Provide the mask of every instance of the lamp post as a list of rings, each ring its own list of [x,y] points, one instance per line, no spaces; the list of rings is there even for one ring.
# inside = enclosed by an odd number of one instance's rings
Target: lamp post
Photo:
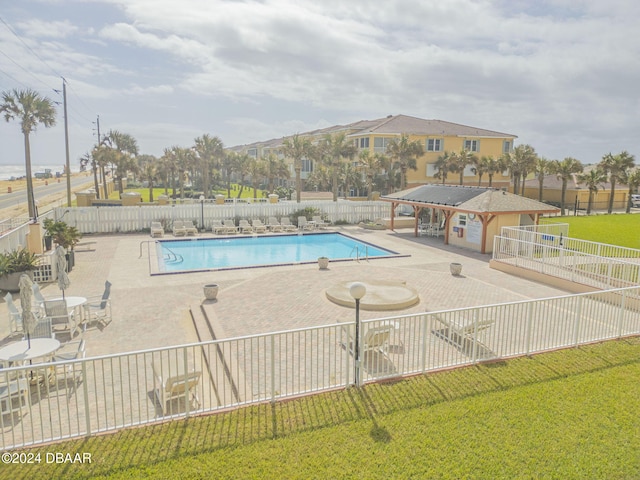
[[[360,282],[355,282],[350,285],[349,291],[350,295],[355,299],[356,319],[355,328],[354,353],[355,373],[355,382],[356,386],[360,387],[360,317],[359,319],[360,302],[361,298],[366,294],[366,286]]]
[[[205,230],[204,219],[204,202],[205,198],[204,195],[200,195],[199,198],[201,205],[201,226],[203,232]]]

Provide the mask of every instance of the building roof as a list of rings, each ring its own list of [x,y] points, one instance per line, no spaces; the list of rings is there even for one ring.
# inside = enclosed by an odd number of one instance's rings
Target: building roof
[[[302,136],[315,136],[344,131],[349,133],[348,137],[358,137],[372,135],[399,135],[403,134],[416,135],[447,136],[452,136],[482,138],[517,138],[516,135],[489,130],[438,120],[428,120],[405,115],[389,115],[389,116],[373,120],[361,120],[344,125],[336,125],[298,134]],[[270,148],[279,147],[289,136],[280,138],[254,142],[250,144],[231,147],[228,149],[236,151],[254,147]]]
[[[384,196],[380,200],[426,206],[438,206],[449,207],[453,210],[477,213],[554,213],[560,210],[550,205],[504,191],[492,188],[487,188],[455,185],[427,184]]]

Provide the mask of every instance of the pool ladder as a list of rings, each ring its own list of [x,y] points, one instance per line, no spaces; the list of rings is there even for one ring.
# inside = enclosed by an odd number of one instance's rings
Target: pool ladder
[[[349,257],[351,258],[355,250],[356,256],[356,261],[359,262],[360,260],[360,247],[359,245],[355,245],[350,253]],[[368,262],[368,246],[364,245],[364,257]]]

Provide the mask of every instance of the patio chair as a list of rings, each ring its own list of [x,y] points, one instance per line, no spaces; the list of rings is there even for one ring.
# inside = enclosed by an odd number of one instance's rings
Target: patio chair
[[[30,392],[29,383],[26,378],[18,378],[8,381],[0,374],[0,416],[17,413],[21,413],[23,408],[29,406],[30,402]]]
[[[13,297],[9,291],[4,298],[9,312],[9,316],[10,332],[13,333],[18,332],[22,332],[23,330],[22,316],[18,309],[13,301]]]
[[[289,232],[296,231],[297,227],[291,223],[289,217],[284,216],[280,218],[280,223],[282,227],[285,232]]]
[[[197,235],[198,231],[198,229],[194,224],[192,221],[188,220],[187,221],[183,221],[183,227],[185,231],[185,234],[190,236],[195,235]]]
[[[162,222],[153,221],[155,222],[151,222],[150,229],[150,233],[151,237],[163,237],[164,233],[164,229],[161,223]]]
[[[299,216],[298,219],[298,229],[303,231],[306,230],[314,230],[316,225],[312,225],[314,224],[308,222],[306,217],[304,216]]]
[[[57,351],[53,357],[53,362],[68,362],[72,360],[85,358],[86,354],[85,345],[85,339],[69,342],[65,344]],[[65,380],[71,377],[74,381],[80,379],[81,381],[82,367],[81,363],[67,363],[67,364],[56,365],[56,373],[63,376],[61,377]]]
[[[105,281],[105,288],[102,295],[103,296],[88,298],[86,303],[83,305],[84,311],[84,330],[86,330],[86,326],[91,323],[98,323],[105,326],[112,321],[110,290],[112,284],[108,281]]]
[[[312,220],[315,226],[320,229],[325,229],[330,225],[329,223],[324,221],[320,215],[312,216]]]
[[[62,299],[63,300],[48,300],[44,302],[45,317],[51,321],[51,326],[55,337],[56,331],[61,331],[68,330],[72,339],[75,334],[77,327],[76,320],[72,312],[69,311],[66,300]],[[62,326],[62,329],[55,329],[56,326]]]
[[[267,226],[270,231],[273,232],[281,232],[283,231],[283,227],[277,219],[276,217],[269,217]]]
[[[238,229],[239,229],[241,233],[253,233],[254,231],[253,227],[252,227],[246,219],[240,219],[239,222]]]
[[[32,293],[33,291],[34,300],[38,306],[38,307],[42,307],[44,305],[45,299],[41,292],[40,288],[38,284],[34,282],[32,285]]]
[[[382,325],[368,328],[363,337],[362,348],[362,352],[371,351],[377,351],[384,354],[386,349],[388,346],[393,327],[389,325]]]
[[[224,234],[234,234],[238,233],[238,229],[235,224],[234,220],[228,219],[230,220],[225,220],[224,219],[223,224],[225,228]]]
[[[182,358],[177,359],[173,363],[169,358],[165,358],[160,361],[155,361],[151,364],[154,376],[154,392],[160,404],[163,415],[171,414],[175,412],[174,402],[181,399],[188,400],[190,409],[194,406],[200,408],[200,401],[197,394],[197,389],[202,373],[203,372],[194,370],[186,372]]]
[[[265,224],[264,225],[260,219],[252,219],[251,224],[255,233],[266,233],[267,229],[267,227]]]
[[[172,228],[172,232],[174,236],[185,236],[187,231],[183,221],[179,220],[174,220]]]
[[[52,327],[51,319],[47,317],[42,318],[38,318],[36,325],[33,332],[28,337],[32,339],[37,338],[55,338],[55,336]],[[27,339],[26,332],[23,338]]]

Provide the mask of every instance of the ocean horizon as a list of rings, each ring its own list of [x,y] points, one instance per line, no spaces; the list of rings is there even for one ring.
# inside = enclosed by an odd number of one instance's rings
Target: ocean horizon
[[[26,176],[26,169],[24,163],[22,164],[16,164],[4,165],[0,164],[0,180],[9,180],[14,177],[15,179]],[[64,173],[64,166],[59,164],[53,165],[38,165],[32,164],[32,173],[35,177],[35,173],[43,172],[47,169],[50,169],[53,176],[55,176],[57,172]],[[71,172],[76,173],[80,171],[79,165],[71,165]]]

